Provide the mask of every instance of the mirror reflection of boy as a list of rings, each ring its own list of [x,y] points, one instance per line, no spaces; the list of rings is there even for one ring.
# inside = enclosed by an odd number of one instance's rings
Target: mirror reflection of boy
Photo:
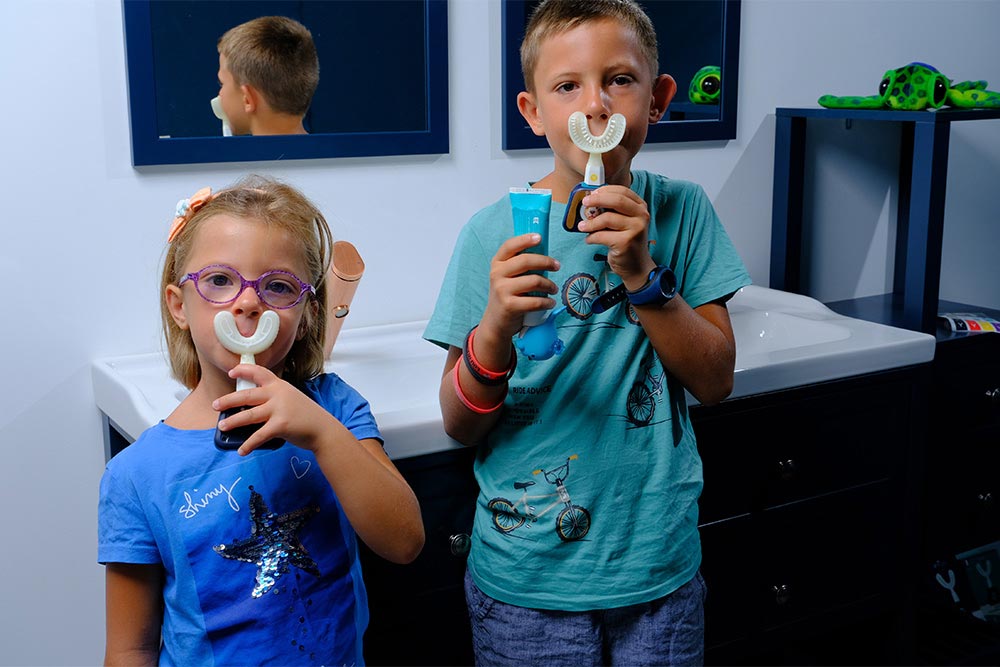
[[[218,41],[220,98],[224,119],[234,135],[265,135],[306,134],[303,119],[310,105],[319,80],[319,63],[316,48],[310,31],[298,21],[283,16],[267,16],[251,20],[227,31]]]
[[[727,398],[734,386],[735,342],[725,301],[751,280],[702,187],[633,168],[632,162],[646,138],[648,126],[660,120],[677,88],[672,78],[658,73],[656,34],[649,19],[634,0],[546,0],[531,17],[520,52],[527,90],[518,96],[519,110],[536,135],[544,135],[555,157],[552,171],[531,185],[552,190],[547,255],[523,252],[541,241],[539,234],[514,235],[508,196],[476,213],[461,232],[424,338],[449,349],[439,393],[445,431],[457,441],[478,447],[474,471],[480,488],[465,582],[476,664],[603,665],[700,664],[704,659],[703,598],[698,512],[703,470],[685,400],[685,389],[707,406]],[[601,135],[614,113],[627,118],[625,139],[603,156],[607,184],[589,193],[582,203],[605,211],[579,225],[585,235],[563,231],[561,221],[571,189],[583,180],[588,156],[570,140],[567,118],[577,110],[586,114],[592,134]],[[556,324],[565,347],[561,355],[542,362],[518,356],[512,344],[528,312],[553,309],[561,303],[574,309]],[[595,289],[605,289],[603,277],[628,289],[627,301],[601,312],[591,306]]]

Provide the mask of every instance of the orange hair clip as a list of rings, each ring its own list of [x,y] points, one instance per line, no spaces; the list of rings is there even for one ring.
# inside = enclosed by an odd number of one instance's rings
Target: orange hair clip
[[[174,219],[169,232],[167,241],[170,243],[179,235],[194,214],[207,203],[217,196],[213,194],[210,187],[206,187],[199,190],[195,193],[190,198],[182,199],[177,203]]]

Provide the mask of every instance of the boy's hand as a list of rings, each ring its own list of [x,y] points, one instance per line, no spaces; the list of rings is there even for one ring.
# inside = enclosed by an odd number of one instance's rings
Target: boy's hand
[[[239,364],[228,373],[231,378],[249,380],[258,386],[226,394],[213,402],[213,408],[221,412],[234,407],[249,406],[248,408],[220,422],[219,427],[225,431],[251,424],[263,424],[237,450],[240,455],[246,455],[273,438],[279,438],[294,443],[298,446],[314,451],[324,424],[336,419],[313,400],[266,368],[252,364]]]
[[[532,292],[555,294],[559,291],[555,283],[546,277],[529,272],[536,271],[555,271],[559,269],[559,262],[551,257],[522,251],[541,243],[539,234],[525,234],[510,238],[501,245],[491,262],[490,275],[490,290],[487,305],[480,326],[480,331],[490,332],[498,340],[508,340],[522,328],[525,313],[555,308],[555,301],[549,297],[528,295]]]
[[[605,210],[594,218],[580,222],[579,229],[587,233],[586,243],[603,245],[608,248],[608,263],[611,270],[619,276],[628,289],[637,289],[645,284],[648,274],[656,265],[649,252],[647,237],[650,218],[647,204],[632,189],[619,185],[605,185],[590,193],[583,199],[582,204],[587,207],[595,206]]]

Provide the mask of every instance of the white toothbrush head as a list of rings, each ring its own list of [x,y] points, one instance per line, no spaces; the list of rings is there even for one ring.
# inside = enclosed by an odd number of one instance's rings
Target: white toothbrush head
[[[569,118],[568,127],[570,136],[574,144],[583,151],[590,153],[604,153],[616,147],[624,136],[626,125],[625,117],[619,113],[611,116],[604,131],[601,135],[595,136],[591,133],[586,115],[582,112],[576,111]]]
[[[601,135],[595,136],[591,133],[586,115],[582,112],[577,111],[570,115],[568,122],[569,135],[576,146],[589,154],[584,181],[587,185],[595,186],[604,184],[604,170],[601,155],[617,146],[624,136],[626,125],[625,117],[619,113],[611,116],[604,131]]]
[[[214,326],[217,337],[223,346],[228,350],[236,354],[243,356],[247,355],[251,356],[266,350],[275,340],[278,332],[279,320],[278,314],[270,310],[264,312],[261,316],[254,334],[249,337],[244,337],[239,331],[236,325],[234,316],[228,311],[219,311],[214,320]]]

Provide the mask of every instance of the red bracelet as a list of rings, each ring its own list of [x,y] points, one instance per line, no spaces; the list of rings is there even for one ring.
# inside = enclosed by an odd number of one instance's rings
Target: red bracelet
[[[464,393],[461,387],[459,378],[460,366],[457,362],[454,366],[453,378],[453,382],[456,394],[465,407],[474,412],[481,415],[490,414],[500,409],[504,403],[504,398],[495,406],[487,408],[480,407],[471,402],[469,398]]]
[[[478,382],[487,386],[498,386],[507,382],[513,375],[516,368],[517,360],[516,349],[511,342],[511,352],[509,368],[499,372],[490,370],[484,367],[475,356],[473,348],[474,333],[477,327],[473,327],[467,335],[463,348],[463,359],[470,373]]]

